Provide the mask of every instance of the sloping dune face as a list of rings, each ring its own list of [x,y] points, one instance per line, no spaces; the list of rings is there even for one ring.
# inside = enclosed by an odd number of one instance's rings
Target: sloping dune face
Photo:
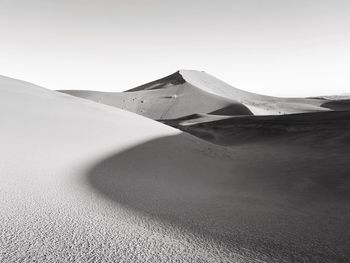
[[[327,107],[328,99],[316,98],[279,98],[251,93],[235,88],[224,82],[204,72],[192,70],[181,70],[171,75],[166,77],[138,87],[123,93],[109,93],[93,91],[61,91],[76,96],[81,97],[127,110],[137,113],[156,120],[170,119],[182,117],[194,114],[204,114],[227,115],[235,116],[242,115],[279,115],[323,111],[327,111],[334,108],[333,106]],[[347,103],[343,108],[350,109],[350,107]]]
[[[246,106],[256,115],[273,115],[288,114],[321,111],[327,110],[321,107],[320,106],[320,101],[316,99],[292,98],[280,98],[256,94],[248,92],[235,88],[224,82],[204,72],[192,70],[184,70],[179,72],[189,83],[211,94],[231,99],[234,99]]]
[[[226,109],[226,115],[252,115],[252,112],[243,104],[231,98],[228,98],[209,93],[184,79],[180,71],[169,76],[134,89],[127,92],[119,93],[110,93],[90,91],[61,91],[76,96],[81,97],[134,112],[147,117],[157,120],[177,118],[197,113],[210,113],[225,108]]]
[[[257,136],[255,140],[227,147],[210,144],[165,125],[132,113],[48,90],[11,79],[0,78],[0,212],[0,262],[349,262],[350,203],[349,152],[350,140],[347,126],[342,123],[337,127],[345,129],[343,134],[333,133],[335,129],[311,131],[305,138],[303,133],[289,136],[290,127],[277,137],[266,140],[264,136]],[[262,119],[257,128],[268,125],[269,120]],[[315,146],[314,140],[321,142]]]

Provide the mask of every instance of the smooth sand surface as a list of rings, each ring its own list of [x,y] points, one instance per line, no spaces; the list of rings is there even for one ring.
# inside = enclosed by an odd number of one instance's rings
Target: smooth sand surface
[[[62,92],[77,96],[137,113],[144,116],[157,120],[178,118],[194,114],[203,114],[214,113],[218,115],[229,115],[233,116],[242,115],[278,115],[335,110],[339,110],[341,107],[336,107],[332,104],[342,105],[341,110],[350,110],[350,103],[341,102],[342,97],[337,97],[338,102],[334,102],[336,98],[280,98],[256,94],[248,92],[235,88],[224,82],[202,71],[188,70],[181,70],[176,73],[125,92],[106,92],[75,90],[62,90]]]
[[[338,124],[345,129],[339,135],[339,129],[309,130],[308,134],[294,133],[291,140],[292,125],[281,134],[268,140],[260,134],[256,139],[229,146],[214,145],[160,123],[129,112],[57,92],[50,91],[27,83],[2,77],[0,83],[0,262],[350,262],[350,196],[349,159],[350,139],[347,124]],[[259,125],[265,127],[269,122],[263,119]],[[327,127],[327,123],[314,122]]]

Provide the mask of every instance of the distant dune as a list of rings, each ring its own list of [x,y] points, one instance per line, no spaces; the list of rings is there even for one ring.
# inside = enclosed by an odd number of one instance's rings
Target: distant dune
[[[120,93],[77,90],[62,90],[61,92],[88,99],[134,112],[156,120],[169,119],[183,117],[187,115],[196,114],[237,115],[278,115],[310,112],[325,111],[333,109],[329,103],[334,103],[335,99],[323,97],[317,98],[280,98],[256,94],[248,92],[235,88],[204,72],[191,70],[180,70],[174,74],[127,91]],[[350,104],[348,101],[343,105],[346,109],[350,110]],[[339,96],[336,103],[342,103]]]
[[[350,110],[350,104],[349,95],[308,98],[281,98],[261,95],[248,92],[235,88],[204,72],[192,70],[181,70],[173,74],[163,78],[124,92],[106,92],[75,90],[62,90],[61,92],[130,111],[164,123],[215,143],[231,143],[236,140],[235,132],[226,132],[235,127],[242,120],[251,120],[252,123],[266,119],[258,117],[265,114],[270,116],[309,113],[314,113],[314,115],[296,117],[306,124],[314,118],[321,119],[326,115],[328,119],[337,116],[346,116],[342,114],[322,115],[329,111],[345,111]],[[267,118],[278,126],[280,121],[282,126],[286,125],[289,119],[294,121],[295,117]],[[192,125],[181,125],[185,121]],[[220,122],[220,127],[216,126]],[[225,121],[216,122],[224,119]]]
[[[66,92],[101,102],[96,102],[45,89],[22,81],[0,77],[0,262],[265,262],[350,262],[350,161],[349,111],[335,112],[322,107],[326,99],[279,99],[247,93],[224,86],[205,86],[213,77],[195,79],[205,74],[191,71],[179,73],[128,92],[117,94],[90,92]],[[104,103],[130,110],[175,126],[216,144],[207,142],[164,124]],[[303,114],[258,116],[252,115],[264,112],[275,114],[302,112]]]

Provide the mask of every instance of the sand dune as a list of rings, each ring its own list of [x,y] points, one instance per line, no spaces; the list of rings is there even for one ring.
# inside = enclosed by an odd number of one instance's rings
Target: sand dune
[[[231,146],[220,146],[206,142],[163,124],[123,110],[42,88],[23,82],[2,77],[0,81],[0,212],[0,262],[349,262],[350,200],[349,156],[350,140],[348,113],[328,112],[275,117],[251,116],[251,108],[238,100],[213,96],[196,87],[187,92],[208,98],[206,105],[185,108],[165,103],[158,107],[169,111],[159,115],[157,106],[150,106],[148,113],[154,117],[171,118],[187,116],[176,121],[176,125],[198,129],[198,117],[203,125],[209,124],[218,126],[205,128],[209,132],[216,129],[220,143],[227,130],[220,134],[220,123],[226,121],[242,134],[248,133],[248,137],[239,144],[236,140],[222,143]],[[153,99],[150,93],[164,88],[154,82],[149,90],[144,87],[130,93],[146,94],[139,99]],[[206,112],[228,109],[230,115],[197,115],[189,117],[190,113],[200,107]],[[279,130],[276,136],[264,137],[266,129]],[[166,89],[172,94],[174,83],[168,83]],[[233,119],[231,112],[244,116]],[[212,97],[218,100],[211,105]],[[181,91],[180,96],[188,93]]]
[[[179,72],[165,78],[123,93],[111,93],[88,91],[62,91],[62,92],[120,108],[137,113],[144,116],[157,120],[173,118],[176,118],[200,112],[207,113],[216,111],[224,108],[228,108],[227,114],[234,115],[252,115],[252,112],[243,104],[235,100],[209,93],[207,91],[197,87],[191,83],[184,80]]]
[[[181,70],[171,75],[122,93],[111,93],[92,91],[63,90],[62,92],[120,108],[137,113],[156,120],[169,119],[182,117],[193,114],[206,114],[214,112],[221,111],[220,115],[275,115],[301,113],[322,111],[326,111],[336,108],[332,105],[335,101],[328,98],[280,98],[256,94],[248,92],[235,88],[204,72],[189,70]],[[348,103],[341,108],[350,110],[350,105]],[[223,107],[227,110],[222,111]]]
[[[130,111],[164,123],[196,136],[214,143],[227,145],[241,141],[245,141],[248,137],[254,139],[259,134],[274,136],[281,132],[280,126],[288,129],[296,124],[300,127],[313,126],[317,121],[334,118],[334,131],[337,127],[340,115],[345,117],[344,122],[348,122],[347,114],[340,113],[330,114],[326,112],[339,111],[350,111],[350,101],[347,95],[339,96],[323,96],[312,98],[281,98],[261,95],[248,92],[235,88],[204,72],[191,70],[181,70],[173,74],[122,93],[75,90],[62,90],[61,92]],[[293,115],[295,116],[276,117],[279,115]],[[262,128],[263,122],[268,124]],[[306,113],[313,113],[310,115],[302,115]]]

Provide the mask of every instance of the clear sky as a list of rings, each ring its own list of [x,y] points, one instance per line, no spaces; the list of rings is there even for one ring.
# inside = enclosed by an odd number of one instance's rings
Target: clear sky
[[[203,70],[238,88],[263,94],[282,96],[305,96],[350,93],[350,1],[318,0],[155,0],[0,0],[0,74],[25,80],[52,89],[86,89],[112,91],[123,91],[172,73],[179,69],[192,69]]]

